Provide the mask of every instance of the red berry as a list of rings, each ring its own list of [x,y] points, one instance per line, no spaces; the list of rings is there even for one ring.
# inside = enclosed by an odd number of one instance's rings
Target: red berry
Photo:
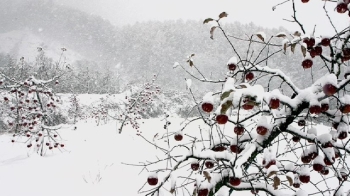
[[[157,185],[158,181],[158,178],[156,177],[148,177],[147,181],[149,185],[153,186]]]
[[[243,135],[244,131],[245,130],[243,126],[238,125],[238,127],[237,125],[234,129],[234,133],[236,133],[238,135]]]
[[[214,167],[214,162],[209,160],[205,162],[205,164],[206,168],[210,169]]]
[[[310,181],[310,176],[306,175],[301,175],[300,174],[299,179],[302,183],[309,183]]]
[[[325,167],[321,164],[315,163],[317,164],[313,164],[313,169],[318,172],[319,172]]]
[[[310,1],[308,0],[301,0],[302,3],[306,3]]]
[[[318,55],[317,54],[317,53],[315,49],[313,48],[312,47],[309,51],[310,56],[313,58]]]
[[[348,9],[347,8],[347,4],[345,3],[339,3],[336,8],[337,12],[340,13],[345,13]]]
[[[176,134],[175,133],[174,138],[176,141],[181,141],[183,138],[182,134]]]
[[[207,189],[199,189],[198,192],[198,196],[207,196],[209,194],[209,190]]]
[[[293,183],[293,187],[296,188],[300,188],[300,183]]]
[[[314,105],[310,107],[309,110],[311,114],[320,114],[321,112],[322,111],[320,106],[318,105]]]
[[[279,108],[280,102],[280,100],[276,98],[272,98],[270,101],[269,105],[271,109],[275,109]]]
[[[265,165],[266,163],[265,167],[267,170],[270,166],[275,165],[276,165],[276,161],[274,160],[270,160],[270,161],[267,165],[265,160]],[[264,159],[263,162],[264,164]]]
[[[213,105],[214,104],[208,103],[203,103],[202,106],[202,110],[209,113],[212,112],[213,108],[214,108]]]
[[[64,146],[64,144],[62,144],[59,146],[63,148]]]
[[[256,128],[258,134],[261,135],[267,135],[265,134],[269,131],[268,130],[266,127],[262,126],[258,126],[257,129]]]
[[[300,141],[300,137],[298,136],[293,136],[292,138],[293,142],[299,142]]]
[[[235,144],[230,146],[231,152],[239,154],[241,151],[240,147],[237,145]]]
[[[218,124],[226,124],[228,121],[228,116],[224,114],[220,114],[216,116],[216,120]]]
[[[334,85],[327,83],[329,84],[325,84],[323,87],[323,91],[327,96],[331,96],[335,94],[337,91],[337,87],[334,86]]]
[[[193,163],[191,164],[191,168],[193,171],[197,171],[198,170],[200,166],[199,163]]]
[[[330,45],[330,39],[328,38],[322,38],[321,43],[322,46],[326,47]]]
[[[321,46],[318,46],[314,47],[314,49],[316,53],[317,56],[320,56],[322,54],[322,50],[323,51]]]
[[[246,104],[242,105],[242,108],[245,110],[250,110],[254,108],[254,105],[252,104],[244,103]]]
[[[228,69],[232,71],[234,71],[236,68],[237,67],[236,64],[232,63],[230,64],[228,64]]]
[[[305,126],[306,125],[306,121],[302,119],[298,121],[298,126]]]
[[[338,138],[338,139],[342,140],[347,138],[347,134],[348,135],[346,131],[343,131],[339,133]]]
[[[251,72],[250,72],[246,74],[245,77],[247,81],[249,81],[253,79],[254,78],[254,74]]]
[[[235,177],[231,177],[229,178],[229,182],[232,186],[236,186],[240,185],[241,181],[239,178]]]
[[[306,155],[302,155],[304,156],[301,156],[301,161],[306,164],[311,162],[312,158],[311,160],[311,156]]]
[[[313,61],[310,59],[305,59],[304,61],[303,59],[302,66],[305,70],[306,69],[311,68],[313,64]]]

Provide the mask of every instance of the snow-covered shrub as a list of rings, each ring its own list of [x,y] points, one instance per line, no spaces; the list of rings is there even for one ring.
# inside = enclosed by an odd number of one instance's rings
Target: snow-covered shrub
[[[6,131],[14,133],[11,142],[25,143],[27,147],[32,149],[43,155],[47,149],[51,150],[54,148],[63,148],[64,144],[60,143],[61,139],[57,131],[62,123],[66,123],[67,117],[60,111],[61,100],[55,94],[52,87],[58,84],[58,79],[67,71],[64,69],[59,69],[58,66],[62,66],[59,61],[56,65],[50,64],[46,64],[43,53],[41,48],[38,48],[39,54],[36,63],[36,67],[30,70],[19,69],[18,72],[13,75],[15,77],[9,77],[8,72],[0,69],[1,80],[0,85],[2,112],[3,118],[8,126]],[[45,71],[50,68],[55,68],[55,74],[52,73],[52,77],[46,72],[45,76],[41,75]],[[18,66],[28,66],[28,64],[24,62],[24,58],[21,58]],[[28,77],[23,79],[24,75],[29,75]]]

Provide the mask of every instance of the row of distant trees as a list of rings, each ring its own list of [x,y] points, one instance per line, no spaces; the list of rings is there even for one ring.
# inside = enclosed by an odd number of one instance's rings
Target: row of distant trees
[[[75,93],[79,94],[90,93],[102,94],[111,93],[119,93],[127,84],[121,82],[118,72],[119,68],[112,69],[111,67],[104,68],[98,63],[90,61],[79,61],[73,64],[66,64],[59,63],[46,55],[44,51],[40,50],[34,62],[27,62],[24,58],[16,59],[9,55],[0,54],[0,68],[3,74],[20,81],[25,79],[32,75],[33,75],[42,79],[47,79],[51,78],[57,74],[58,70],[65,69],[67,73],[58,79],[57,80],[57,84],[50,84],[52,88],[54,88],[57,93]]]

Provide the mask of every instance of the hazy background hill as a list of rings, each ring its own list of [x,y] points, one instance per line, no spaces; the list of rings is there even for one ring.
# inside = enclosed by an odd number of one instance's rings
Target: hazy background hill
[[[22,55],[28,62],[35,61],[36,51],[37,46],[43,47],[46,55],[54,61],[58,60],[61,52],[60,48],[64,47],[68,49],[64,54],[66,62],[74,69],[68,81],[63,81],[61,87],[57,87],[59,92],[94,93],[117,93],[124,90],[128,84],[139,84],[143,82],[150,81],[154,74],[159,73],[158,82],[165,91],[185,91],[185,77],[189,77],[181,68],[173,69],[172,65],[177,62],[186,66],[193,74],[200,76],[194,69],[185,64],[186,56],[195,53],[195,63],[209,79],[224,79],[226,71],[226,63],[233,54],[233,50],[219,31],[215,32],[214,40],[209,39],[209,32],[210,26],[202,24],[202,20],[187,20],[151,21],[115,27],[108,21],[101,18],[101,17],[56,4],[51,1],[33,0],[2,0],[0,4],[0,49],[3,64],[8,64],[9,58],[14,64]],[[282,69],[288,73],[299,86],[305,86],[309,84],[304,79],[306,75],[311,77],[309,69],[305,75],[301,65],[300,49],[297,49],[294,55],[289,52],[285,55],[280,53],[277,58],[268,62],[270,67]],[[230,34],[244,38],[262,30],[269,36],[282,31],[289,32],[285,29],[268,29],[252,24],[243,24],[237,22],[225,24],[224,28]],[[247,42],[231,40],[243,57],[248,46]],[[203,88],[204,84],[194,81],[193,90],[199,94],[212,89],[212,87]],[[259,49],[263,46],[253,45],[254,54],[258,54]],[[270,52],[281,49],[279,48],[270,48]],[[276,39],[276,43],[280,44],[282,40]]]

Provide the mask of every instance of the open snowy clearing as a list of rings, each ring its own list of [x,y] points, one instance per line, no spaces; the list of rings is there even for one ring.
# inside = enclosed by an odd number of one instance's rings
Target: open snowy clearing
[[[116,195],[146,195],[137,193],[140,188],[145,184],[148,174],[145,170],[139,174],[143,167],[139,167],[122,164],[127,163],[136,164],[147,160],[152,161],[156,160],[156,155],[160,158],[164,158],[164,154],[153,146],[140,137],[136,135],[136,131],[126,126],[122,134],[118,134],[115,121],[112,121],[104,125],[97,126],[93,119],[86,122],[79,122],[75,131],[73,125],[67,125],[60,130],[60,134],[65,147],[46,152],[46,156],[41,157],[33,151],[35,148],[28,149],[25,144],[19,142],[11,143],[12,136],[7,134],[0,136],[0,173],[1,195],[11,196],[32,195],[38,196],[45,195],[81,195],[90,196],[99,195],[103,196]],[[142,135],[146,138],[152,141],[154,135],[158,133],[158,137],[166,133],[166,131],[163,127],[165,122],[163,119],[149,119],[144,121],[141,127]],[[179,128],[179,124],[184,120],[177,118],[170,118],[171,124],[169,127],[169,132],[174,132]],[[188,127],[185,132],[199,132],[198,126],[199,124],[195,122]],[[167,146],[166,140],[158,140],[156,145]],[[170,146],[178,144],[171,136],[170,139]],[[249,192],[240,192],[239,195],[253,195]],[[173,195],[164,189],[163,188],[163,195]],[[166,162],[159,164],[162,168],[166,167]],[[152,188],[146,184],[144,191]],[[226,127],[224,132],[232,130],[230,127]],[[302,185],[302,188],[308,189],[309,185]],[[186,136],[181,143],[183,144],[187,142]],[[179,191],[177,195],[184,195],[183,191]],[[187,169],[186,167],[182,171],[189,171],[189,164]],[[181,150],[175,152],[180,154]]]
[[[74,130],[74,125],[67,125],[59,131],[65,147],[51,151],[47,151],[45,156],[41,157],[33,151],[34,148],[28,150],[25,144],[17,142],[11,143],[12,136],[8,134],[0,135],[0,173],[1,195],[11,196],[32,195],[39,196],[78,195],[93,196],[126,195],[130,196],[137,195],[145,195],[137,193],[147,180],[148,173],[144,171],[140,174],[142,167],[129,166],[121,163],[128,163],[135,164],[149,160],[156,160],[155,154],[161,157],[163,155],[143,139],[136,135],[136,131],[126,126],[122,134],[117,134],[115,121],[107,124],[98,126],[92,120],[89,122],[81,122],[77,124],[77,130]],[[148,119],[142,124],[141,129],[145,138],[152,138],[157,133],[161,134],[167,132],[163,129],[164,121],[161,119]],[[177,128],[176,124],[182,123],[182,119],[171,119],[172,125],[168,129]],[[163,191],[164,195],[171,195],[168,191]],[[175,140],[169,141],[174,144]]]

